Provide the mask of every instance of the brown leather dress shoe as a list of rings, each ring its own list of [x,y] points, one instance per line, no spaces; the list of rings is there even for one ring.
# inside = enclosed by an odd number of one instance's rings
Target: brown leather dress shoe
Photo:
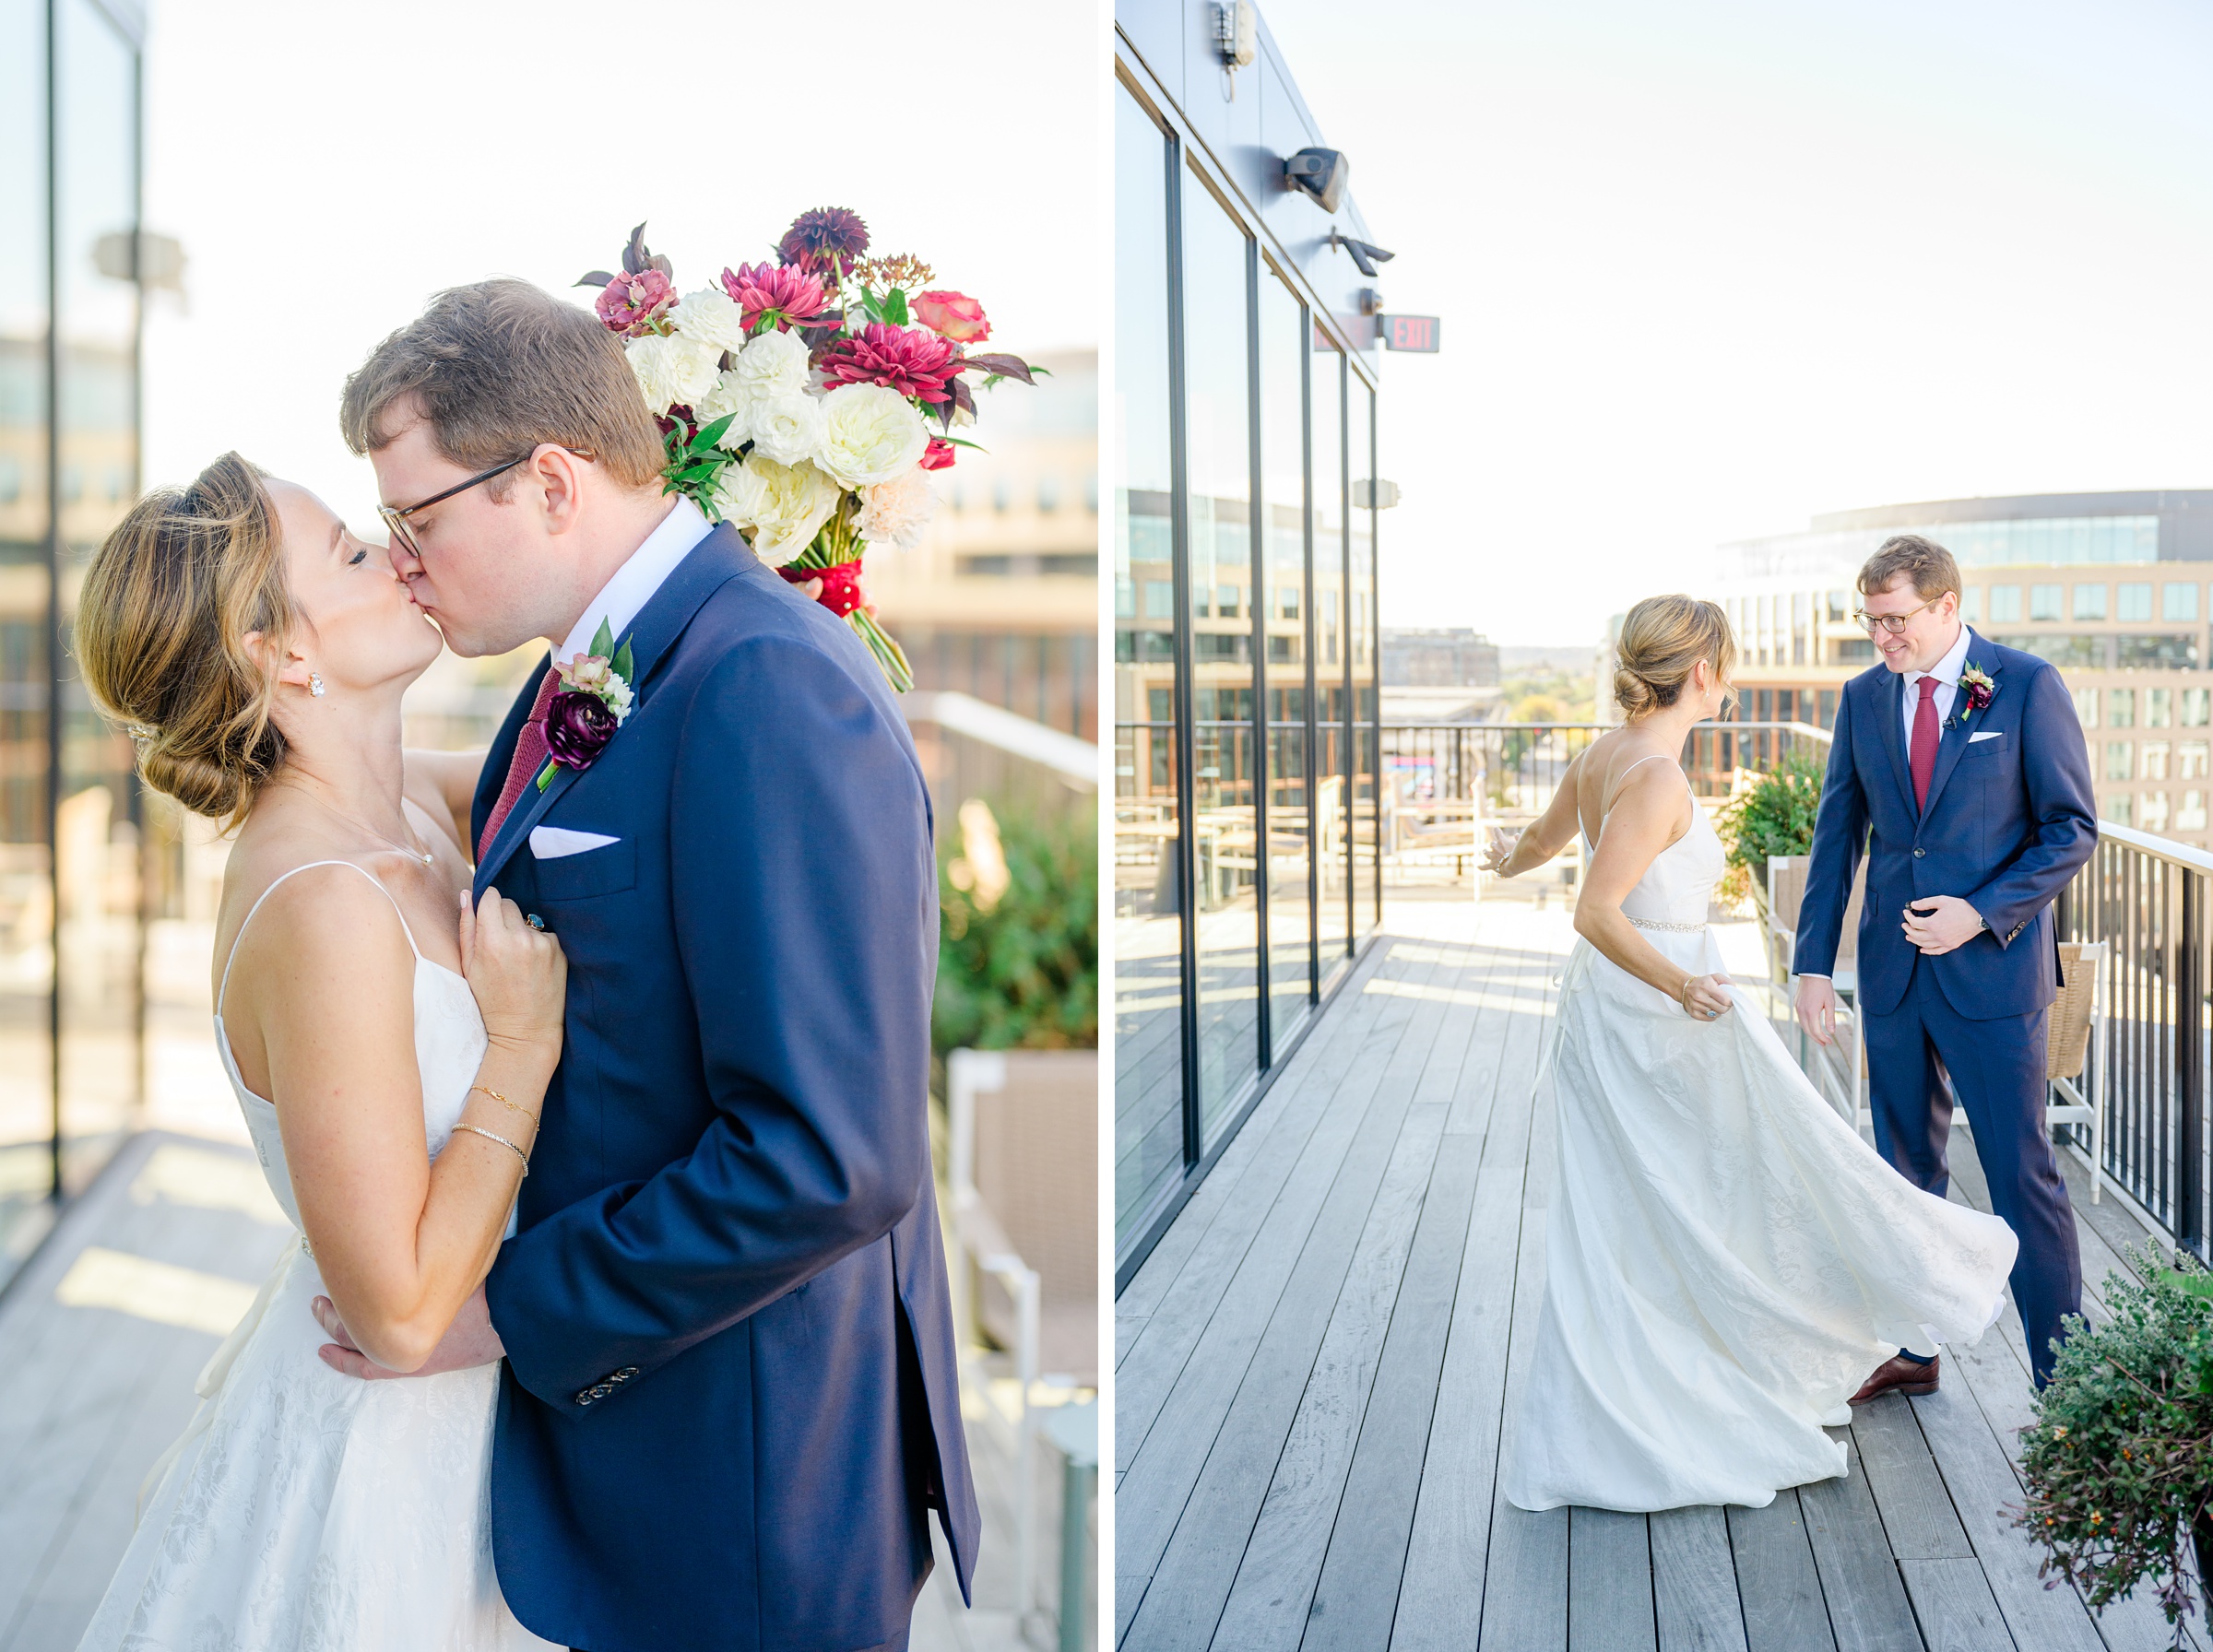
[[[1893,1357],[1878,1367],[1848,1402],[1853,1406],[1867,1404],[1891,1391],[1912,1397],[1935,1393],[1939,1386],[1941,1356],[1935,1357],[1923,1363],[1900,1356]]]

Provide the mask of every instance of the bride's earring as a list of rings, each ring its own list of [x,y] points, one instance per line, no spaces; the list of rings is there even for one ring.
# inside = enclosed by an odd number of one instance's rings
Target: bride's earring
[[[311,671],[309,686],[312,697],[323,697],[325,692],[325,685],[319,674]]]

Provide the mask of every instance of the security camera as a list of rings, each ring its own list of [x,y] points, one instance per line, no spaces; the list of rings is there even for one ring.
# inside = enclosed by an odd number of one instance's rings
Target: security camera
[[[1291,156],[1284,165],[1287,182],[1308,194],[1327,212],[1333,214],[1339,209],[1349,177],[1349,159],[1340,151],[1320,148],[1307,148]]]

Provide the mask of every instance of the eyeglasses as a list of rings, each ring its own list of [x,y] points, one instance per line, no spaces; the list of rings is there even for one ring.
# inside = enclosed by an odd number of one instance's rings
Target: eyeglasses
[[[1936,605],[1946,594],[1940,593],[1939,597],[1922,604],[1901,614],[1874,616],[1862,610],[1855,610],[1852,617],[1855,623],[1873,636],[1878,626],[1892,636],[1902,634],[1908,620],[1913,616]]]
[[[422,554],[406,521],[408,516],[455,497],[528,461],[537,452],[535,446],[530,452],[478,474],[440,493],[407,507],[377,506],[377,512],[390,533],[402,543],[409,554],[420,558]],[[597,456],[591,452],[563,448],[576,456],[588,460]]]

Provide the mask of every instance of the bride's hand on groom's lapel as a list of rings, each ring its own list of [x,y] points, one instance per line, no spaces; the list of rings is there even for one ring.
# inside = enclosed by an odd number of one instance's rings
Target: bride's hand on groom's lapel
[[[325,1363],[343,1374],[366,1380],[424,1376],[494,1363],[504,1357],[504,1346],[491,1322],[481,1285],[466,1301],[429,1359],[417,1371],[402,1374],[376,1364],[355,1346],[331,1298],[318,1294],[310,1304],[315,1318],[333,1341],[317,1350]]]

